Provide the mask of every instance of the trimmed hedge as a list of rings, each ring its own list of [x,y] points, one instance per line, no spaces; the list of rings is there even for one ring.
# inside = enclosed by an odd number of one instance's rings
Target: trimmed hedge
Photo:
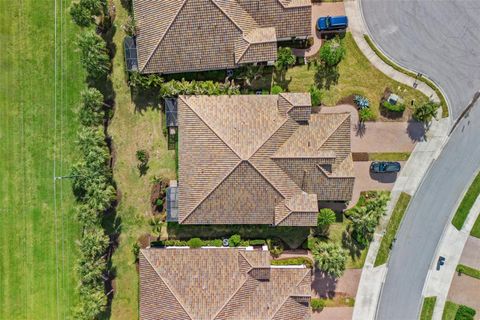
[[[396,112],[400,113],[404,112],[405,108],[405,104],[403,103],[391,104],[390,102],[386,101],[385,100],[382,104],[383,107],[388,110],[392,112]]]
[[[322,311],[325,306],[325,301],[323,299],[317,298],[312,298],[311,301],[311,307],[313,311]]]
[[[471,277],[478,279],[480,279],[480,270],[474,268],[461,264],[459,264],[456,269],[457,272],[461,274],[464,274]]]
[[[288,258],[273,260],[271,261],[271,265],[304,265],[308,268],[313,268],[313,262],[310,258],[306,257],[297,257],[295,258]]]
[[[457,310],[455,317],[455,320],[474,320],[474,317],[476,313],[475,309],[472,308],[464,305],[460,305]]]
[[[193,248],[197,248],[206,246],[219,247],[223,246],[223,239],[204,240],[197,238],[193,238],[187,241],[183,240],[178,240],[174,239],[161,241],[153,241],[149,244],[153,247],[167,247],[171,246],[180,247],[185,247],[187,246]],[[239,239],[241,240],[234,246],[230,245],[231,247],[240,246],[244,247],[249,246],[256,246],[263,245],[267,242],[262,239],[247,240],[243,240]]]

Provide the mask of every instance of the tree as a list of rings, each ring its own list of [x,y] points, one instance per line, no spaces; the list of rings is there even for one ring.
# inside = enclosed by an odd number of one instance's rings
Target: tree
[[[347,258],[347,251],[342,248],[338,245],[334,243],[328,242],[318,242],[313,246],[312,253],[314,258],[319,268],[333,277],[337,278],[341,276],[345,270]]]
[[[87,88],[81,92],[82,103],[79,114],[80,121],[82,125],[87,126],[98,126],[102,124],[103,120],[105,114],[103,109],[106,104],[104,104],[104,97],[98,89],[94,88]]]
[[[275,64],[276,69],[281,73],[282,73],[286,72],[288,68],[294,65],[296,61],[296,58],[293,53],[291,48],[287,47],[280,47],[278,51],[277,56],[277,60]]]
[[[427,102],[415,107],[413,114],[413,118],[418,121],[428,124],[434,119],[432,118],[436,118],[438,108],[441,106],[435,102],[429,101]]]
[[[333,67],[337,65],[341,61],[345,54],[345,49],[343,46],[343,44],[338,37],[336,38],[325,42],[320,49],[320,53],[319,53],[321,61],[328,67]]]
[[[249,64],[242,68],[240,73],[238,77],[237,78],[241,80],[243,80],[245,86],[250,87],[252,86],[252,82],[262,77],[264,69],[264,67],[262,66],[256,66],[252,64]]]
[[[324,92],[313,85],[312,85],[309,90],[312,104],[312,106],[318,106],[320,105],[324,95]]]
[[[73,3],[70,9],[70,13],[72,17],[72,19],[76,24],[80,26],[85,27],[89,26],[90,24],[94,22],[94,18],[91,13],[89,9],[79,3]]]
[[[160,217],[159,217],[156,216],[152,217],[150,221],[150,225],[152,228],[152,232],[157,235],[158,239],[160,237],[161,233],[162,225],[163,225],[162,221]]]
[[[328,229],[330,225],[336,221],[336,216],[334,211],[328,208],[324,208],[322,209],[321,209],[317,217],[317,226],[320,233],[325,235],[328,233]]]
[[[137,166],[140,172],[140,175],[144,175],[148,169],[149,154],[148,153],[146,150],[140,149],[142,150],[137,150],[136,155],[137,159],[139,162],[139,164]]]
[[[271,94],[279,94],[283,92],[282,86],[281,88],[279,85],[275,85],[271,87]]]
[[[109,56],[105,41],[98,35],[92,30],[86,31],[81,34],[78,39],[78,44],[80,49],[81,55],[80,59],[83,66],[89,75],[93,78],[98,78],[105,77],[109,73],[111,65]]]
[[[99,314],[105,311],[107,303],[107,298],[103,291],[103,287],[102,290],[83,290],[83,292],[81,287],[81,300],[79,304],[74,311],[73,319],[84,320],[88,320],[97,319]]]
[[[109,245],[109,238],[105,234],[103,229],[99,227],[93,227],[88,230],[80,241],[79,244],[79,249],[83,257],[91,261],[99,259],[104,255]]]
[[[232,235],[229,239],[229,246],[231,247],[235,247],[239,245],[241,241],[241,236],[237,234]]]

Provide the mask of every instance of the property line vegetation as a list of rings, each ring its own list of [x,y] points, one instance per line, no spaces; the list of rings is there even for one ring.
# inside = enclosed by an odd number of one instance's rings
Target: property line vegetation
[[[420,320],[431,320],[433,316],[433,313],[436,302],[437,297],[433,296],[431,297],[425,297],[423,303],[422,311],[420,316]]]
[[[71,177],[73,178],[72,187],[77,203],[76,216],[82,227],[82,237],[77,243],[79,252],[76,265],[79,280],[78,289],[80,300],[74,311],[74,319],[96,319],[107,312],[108,298],[111,292],[107,292],[107,284],[110,279],[110,273],[107,266],[109,256],[107,253],[112,244],[111,238],[107,234],[104,225],[106,215],[114,210],[114,204],[116,197],[116,190],[112,174],[110,150],[108,143],[107,128],[108,121],[111,114],[111,107],[106,103],[104,93],[108,94],[108,76],[111,70],[110,53],[106,39],[110,24],[110,19],[106,0],[81,0],[77,3],[73,3],[70,9],[73,21],[83,28],[78,38],[78,45],[80,53],[80,61],[87,73],[87,88],[81,92],[81,104],[78,115],[81,126],[77,135],[77,142],[80,153],[80,159],[72,166]],[[94,24],[94,28],[89,27]]]
[[[387,262],[390,251],[395,240],[395,237],[409,203],[411,198],[412,197],[404,192],[402,192],[396,204],[384,235],[382,238],[379,250],[377,254],[376,259],[374,265],[375,267],[383,264]]]
[[[365,33],[364,38],[365,40],[370,47],[381,60],[394,69],[413,78],[417,79],[418,78],[417,74],[399,66],[388,58],[378,49],[369,36]],[[445,118],[449,116],[448,106],[445,98],[443,94],[433,82],[429,79],[422,75],[420,78],[421,81],[428,85],[431,89],[435,91],[440,100],[440,105],[442,109],[442,117]]]
[[[464,274],[466,275],[480,280],[480,270],[467,266],[468,265],[459,264],[456,269],[456,271],[460,274]]]
[[[456,229],[461,230],[470,211],[477,198],[480,194],[480,173],[478,173],[472,183],[468,189],[457,210],[452,220],[452,224]]]

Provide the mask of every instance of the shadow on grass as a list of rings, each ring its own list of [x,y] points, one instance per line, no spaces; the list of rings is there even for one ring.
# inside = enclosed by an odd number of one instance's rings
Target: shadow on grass
[[[352,260],[355,260],[361,257],[362,252],[366,247],[362,245],[359,244],[352,236],[351,226],[350,226],[343,232],[342,237],[342,243],[344,248],[347,249]]]

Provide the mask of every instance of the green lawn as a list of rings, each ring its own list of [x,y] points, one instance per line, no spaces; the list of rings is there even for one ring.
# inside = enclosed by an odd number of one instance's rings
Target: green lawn
[[[480,215],[479,215],[476,220],[472,229],[470,235],[477,238],[480,238]]]
[[[386,153],[369,153],[368,156],[368,160],[371,161],[407,161],[411,154],[410,152],[390,152]]]
[[[445,306],[443,311],[442,320],[454,320],[455,318],[456,313],[459,307],[459,305],[451,301],[446,301]]]
[[[420,320],[431,320],[432,318],[434,309],[436,302],[437,297],[425,297],[423,303],[422,311],[421,313]]]
[[[463,264],[459,264],[456,269],[456,271],[462,274],[478,279],[480,279],[480,270],[464,265]]]
[[[400,225],[405,212],[411,198],[411,196],[403,192],[402,192],[396,204],[391,217],[388,224],[386,231],[382,239],[379,250],[377,254],[374,266],[378,266],[383,264],[387,262],[390,251],[398,229]]]
[[[326,90],[323,103],[328,106],[333,106],[339,103],[346,97],[356,94],[361,94],[369,99],[371,108],[377,117],[379,116],[379,108],[380,100],[386,88],[390,88],[404,98],[405,102],[409,104],[413,98],[416,102],[422,101],[426,101],[427,97],[420,92],[408,86],[404,85],[389,78],[373,66],[360,50],[354,40],[351,34],[347,33],[344,39],[346,50],[346,56],[340,63],[338,67],[339,76],[338,83]],[[313,85],[316,71],[315,62],[311,62],[306,65],[296,66],[288,70],[286,74],[286,80],[282,85],[292,92],[306,92]]]
[[[72,161],[76,159],[75,140],[77,125],[74,109],[84,82],[83,75],[73,41],[78,30],[72,23],[66,7],[70,1],[0,1],[0,32],[2,45],[0,83],[0,250],[0,319],[68,319],[78,298],[75,292],[76,283],[74,265],[76,253],[75,240],[79,238],[79,228],[73,217],[73,198],[69,180],[57,180],[55,190],[53,176],[68,175]]]
[[[474,180],[468,189],[457,210],[452,220],[452,224],[459,230],[462,228],[465,221],[471,209],[477,198],[480,194],[480,173],[478,173]]]

